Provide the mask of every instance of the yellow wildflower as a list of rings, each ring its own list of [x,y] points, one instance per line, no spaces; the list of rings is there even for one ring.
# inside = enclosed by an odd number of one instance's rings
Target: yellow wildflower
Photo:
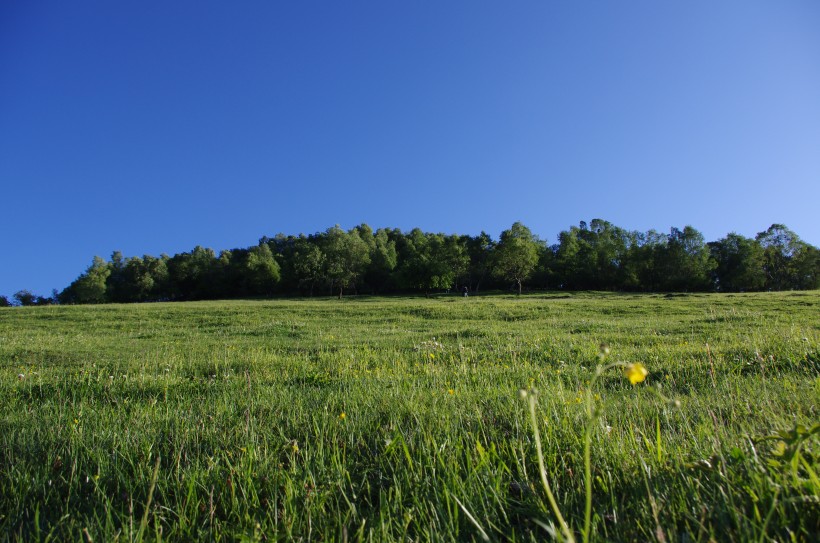
[[[337,417],[341,420],[345,420],[346,418],[346,414],[345,412],[341,412],[339,416]]]
[[[642,363],[633,363],[626,366],[624,372],[626,377],[627,377],[631,384],[635,385],[636,384],[644,381],[649,372]]]
[[[452,389],[448,389],[448,393],[451,395],[455,394],[454,393],[454,389],[450,388]]]

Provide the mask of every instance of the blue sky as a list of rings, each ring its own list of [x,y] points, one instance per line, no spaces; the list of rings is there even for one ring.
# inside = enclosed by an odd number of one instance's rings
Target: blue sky
[[[552,244],[560,231],[583,220],[601,217],[627,229],[667,231],[690,223],[712,241],[732,231],[751,237],[776,222],[784,223],[807,241],[820,246],[820,1],[658,1],[244,2],[197,1],[161,2],[3,2],[0,7],[0,295],[26,288],[42,294],[65,287],[98,256],[176,253],[201,245],[217,250],[255,244],[262,235],[312,233],[337,224],[476,234],[483,230],[495,236],[519,220]]]

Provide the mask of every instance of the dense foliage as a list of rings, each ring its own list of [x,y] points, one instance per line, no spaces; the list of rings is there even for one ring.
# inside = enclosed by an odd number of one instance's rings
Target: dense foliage
[[[751,239],[732,233],[720,240],[707,243],[700,232],[689,226],[668,233],[627,231],[599,218],[559,233],[557,244],[550,246],[519,222],[501,234],[498,243],[482,232],[479,236],[433,234],[414,229],[407,233],[396,229],[373,230],[364,224],[347,231],[337,226],[313,235],[263,237],[255,247],[216,252],[197,246],[193,251],[169,256],[124,257],[116,251],[108,262],[96,256],[88,270],[56,297],[62,303],[140,302],[147,301],[215,299],[304,294],[383,293],[444,291],[466,287],[473,292],[488,288],[522,290],[524,284],[539,289],[632,291],[746,291],[812,289],[820,287],[820,251],[779,223]]]

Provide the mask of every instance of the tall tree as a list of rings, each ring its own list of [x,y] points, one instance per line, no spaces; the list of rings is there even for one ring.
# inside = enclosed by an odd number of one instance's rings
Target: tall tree
[[[461,242],[465,247],[469,260],[467,281],[468,285],[473,291],[478,292],[482,283],[490,269],[491,257],[495,247],[495,244],[491,237],[486,232],[482,231],[478,236],[462,236]]]
[[[370,260],[368,244],[355,232],[346,232],[337,225],[325,231],[324,250],[326,262],[326,275],[332,287],[338,288],[340,300],[345,289],[355,284],[356,280],[361,276]]]
[[[197,246],[189,253],[179,253],[167,262],[169,277],[173,285],[172,297],[185,300],[212,299],[217,297],[217,293],[221,290],[218,260],[213,249]]]
[[[805,243],[794,259],[794,275],[795,279],[794,288],[799,289],[815,289],[820,288],[820,249],[809,244]]]
[[[325,262],[325,256],[318,244],[319,240],[314,237],[309,238],[301,237],[296,241],[290,262],[293,275],[298,288],[308,288],[310,297],[313,296],[315,286],[324,278]]]
[[[817,254],[817,249],[801,240],[798,235],[782,224],[773,224],[765,231],[758,234],[755,238],[764,250],[764,268],[766,275],[766,288],[773,290],[780,290],[810,288],[816,288],[820,279],[820,258]]]
[[[519,296],[522,292],[523,283],[531,276],[539,259],[539,241],[526,226],[519,222],[515,222],[510,229],[501,233],[500,240],[495,249],[493,267],[494,274],[499,277],[516,283]]]
[[[575,289],[580,287],[579,282],[579,254],[581,251],[579,239],[575,231],[571,229],[568,231],[562,231],[558,237],[559,241],[555,250],[555,270],[559,287],[565,289]]]
[[[715,263],[710,259],[710,252],[701,233],[689,225],[682,230],[672,227],[665,250],[661,251],[661,258],[656,260],[656,266],[659,262],[664,279],[664,289],[672,291],[698,291],[709,290],[711,286],[710,276]]]
[[[757,241],[731,232],[725,237],[709,244],[711,255],[716,265],[714,270],[715,288],[720,291],[755,291],[763,288],[766,280],[763,249]]]
[[[469,258],[465,248],[457,236],[447,236],[443,234],[427,234],[416,228],[406,235],[402,250],[403,258],[402,266],[400,271],[404,287],[423,290],[428,297],[431,290],[452,288],[457,279],[465,273],[469,262]]]
[[[247,291],[252,295],[268,295],[272,294],[276,285],[280,279],[280,268],[268,244],[261,241],[257,246],[251,248],[248,252],[247,259],[245,265],[245,283],[247,286]]]
[[[379,229],[371,238],[374,242],[369,246],[370,254],[370,261],[365,273],[364,280],[374,292],[381,291],[389,287],[392,279],[392,275],[397,265],[397,256],[396,243],[389,238],[389,232],[385,229]]]
[[[67,304],[96,304],[108,302],[107,295],[107,280],[111,272],[109,265],[105,260],[98,256],[95,256],[91,264],[86,271],[60,293],[59,298],[60,303]]]

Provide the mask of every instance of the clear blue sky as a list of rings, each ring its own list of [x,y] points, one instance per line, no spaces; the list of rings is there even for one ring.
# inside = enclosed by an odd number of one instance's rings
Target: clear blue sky
[[[690,223],[712,241],[734,231],[750,237],[779,221],[816,246],[820,243],[820,3],[815,0],[659,1],[415,1],[411,2],[35,1],[12,0],[0,3],[0,294],[26,288],[41,294],[66,287],[96,256],[177,253],[202,245],[216,250],[253,245],[262,235],[312,233],[338,224],[475,234],[484,229],[494,237],[518,219],[552,244],[560,231],[583,220],[601,217],[627,229],[667,231]]]

